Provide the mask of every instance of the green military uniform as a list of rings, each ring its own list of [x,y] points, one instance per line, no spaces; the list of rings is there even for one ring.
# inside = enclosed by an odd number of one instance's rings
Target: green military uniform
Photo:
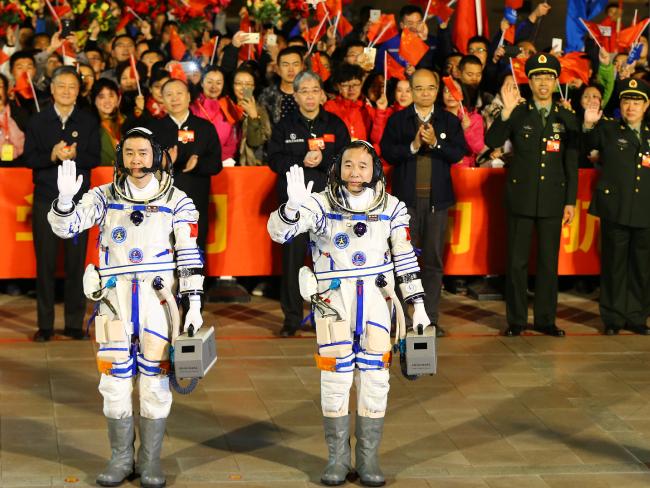
[[[508,169],[505,200],[508,226],[508,247],[506,289],[506,309],[508,328],[505,335],[517,335],[526,327],[528,315],[527,286],[530,245],[534,228],[537,235],[537,270],[534,307],[534,328],[542,332],[557,336],[563,336],[565,332],[555,326],[557,302],[557,270],[561,228],[565,205],[575,205],[577,192],[578,170],[578,127],[574,112],[552,103],[544,123],[541,112],[532,100],[517,106],[505,122],[498,116],[486,134],[486,144],[490,147],[500,147],[509,139],[513,146],[514,158]],[[526,66],[528,77],[544,73],[559,75],[560,65],[556,58],[548,54],[540,53],[528,59]]]
[[[593,129],[585,131],[584,137],[587,147],[600,150],[600,176],[593,194],[589,212],[601,218],[601,278],[600,311],[606,334],[613,335],[624,327],[641,334],[650,334],[650,329],[646,328],[648,288],[650,284],[650,127],[643,121],[637,134],[625,121],[600,120]],[[620,98],[634,98],[647,101],[650,93],[650,88],[641,81],[633,79],[621,81]]]

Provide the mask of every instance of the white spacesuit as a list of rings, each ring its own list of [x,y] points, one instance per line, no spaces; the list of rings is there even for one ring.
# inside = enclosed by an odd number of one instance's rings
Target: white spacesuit
[[[300,284],[303,298],[313,303],[317,332],[318,352],[315,356],[321,375],[321,403],[329,452],[329,461],[321,480],[326,485],[343,484],[351,466],[349,440],[349,394],[356,368],[357,406],[356,436],[357,440],[356,467],[363,484],[380,487],[385,481],[378,465],[377,451],[381,437],[389,387],[389,368],[391,360],[391,314],[394,304],[399,315],[403,312],[394,292],[394,282],[398,283],[405,301],[415,303],[414,321],[425,326],[429,324],[422,301],[423,291],[419,277],[419,267],[409,233],[409,217],[405,204],[385,192],[381,162],[370,145],[360,140],[348,145],[330,171],[328,187],[323,193],[310,194],[311,184],[305,188],[302,168],[295,166],[287,173],[289,201],[270,215],[268,230],[274,242],[285,243],[301,232],[309,232],[314,272],[306,268],[301,269]],[[360,158],[365,159],[372,175],[357,192],[351,194],[342,176],[342,165],[351,165]],[[347,176],[359,179],[352,168]],[[397,335],[403,338],[405,332],[402,328]]]
[[[191,199],[172,185],[172,176],[165,169],[162,152],[146,129],[138,128],[128,132],[118,149],[115,182],[90,189],[75,206],[68,197],[76,193],[71,181],[75,180],[74,161],[65,161],[59,170],[59,198],[53,203],[48,219],[54,232],[62,238],[70,238],[95,225],[99,226],[99,268],[89,265],[84,276],[84,293],[100,304],[94,325],[98,344],[97,362],[101,377],[99,389],[104,399],[104,413],[108,420],[112,457],[107,469],[96,478],[99,485],[117,486],[134,471],[134,429],[132,399],[133,377],[139,374],[141,444],[135,469],[144,487],[160,487],[166,484],[160,465],[160,453],[166,419],[171,409],[172,397],[167,374],[170,370],[170,346],[178,333],[178,312],[174,298],[177,288],[190,301],[185,326],[201,327],[200,298],[203,288],[203,260],[196,243],[198,214]],[[129,153],[129,144],[149,144],[154,162],[137,175],[149,181],[138,187],[131,166],[138,166],[138,147]],[[122,150],[129,154],[130,162],[121,156]]]

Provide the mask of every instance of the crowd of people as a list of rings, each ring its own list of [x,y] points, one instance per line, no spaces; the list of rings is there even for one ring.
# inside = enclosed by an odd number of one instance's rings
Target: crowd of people
[[[345,12],[333,12],[310,27],[317,12],[276,26],[259,22],[243,8],[239,29],[179,32],[179,21],[167,16],[134,18],[109,37],[94,20],[83,37],[60,30],[62,20],[76,21],[73,9],[62,9],[55,17],[45,6],[21,25],[6,25],[2,51],[7,59],[0,69],[0,130],[3,136],[2,157],[4,165],[32,167],[35,183],[33,221],[38,271],[38,340],[49,340],[53,330],[54,280],[57,240],[47,227],[46,215],[56,194],[57,165],[63,160],[74,159],[86,186],[93,166],[114,164],[119,139],[132,127],[148,127],[174,160],[174,183],[191,197],[200,213],[198,243],[205,250],[210,178],[229,166],[267,165],[279,175],[277,191],[280,203],[287,201],[285,174],[294,163],[304,167],[306,179],[314,182],[314,191],[323,191],[332,160],[349,141],[366,140],[376,149],[386,167],[393,166],[392,192],[408,206],[414,242],[420,250],[426,310],[439,335],[445,335],[437,316],[443,273],[443,252],[449,208],[455,204],[450,167],[510,167],[507,197],[509,232],[508,335],[518,335],[526,326],[526,278],[531,231],[535,227],[541,244],[553,242],[537,261],[542,278],[536,303],[541,321],[534,328],[553,335],[564,334],[554,324],[557,289],[557,245],[559,228],[572,220],[577,169],[602,164],[595,142],[578,136],[594,103],[606,117],[621,118],[621,87],[625,82],[643,85],[650,75],[647,38],[641,34],[627,50],[611,52],[585,35],[585,51],[575,58],[573,78],[561,79],[561,67],[546,70],[562,55],[561,47],[540,45],[536,40],[540,21],[552,6],[543,1],[514,21],[503,20],[491,39],[477,34],[462,45],[453,44],[454,18],[427,16],[420,5],[405,5],[391,17],[364,5],[347,30],[340,29]],[[518,113],[514,106],[525,98],[534,109],[551,99],[548,112],[565,118],[550,123],[542,141],[555,138],[557,144],[541,150],[550,157],[540,167],[562,168],[546,177],[562,187],[547,213],[542,202],[533,202],[524,221],[518,193],[550,195],[544,187],[525,188],[526,172],[516,169],[537,158],[537,123],[507,124],[506,115]],[[281,335],[294,335],[303,320],[303,305],[298,288],[298,271],[309,243],[305,234],[283,245],[282,306],[285,316]],[[85,236],[81,233],[66,251],[66,335],[82,337],[83,299],[76,277],[81,277]],[[401,46],[409,35],[426,48],[415,60]],[[632,325],[620,317],[605,325],[614,330],[631,325],[643,334],[640,315]],[[622,15],[615,3],[604,9],[605,21],[612,25]],[[647,294],[647,273],[642,273],[635,294]]]

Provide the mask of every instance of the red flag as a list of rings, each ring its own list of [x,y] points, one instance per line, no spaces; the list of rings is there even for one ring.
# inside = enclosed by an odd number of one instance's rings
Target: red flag
[[[525,64],[527,59],[521,58],[511,58],[511,65],[516,84],[528,84],[528,78],[525,71]]]
[[[205,56],[209,59],[212,55],[217,39],[216,35],[215,38],[211,39],[205,43],[195,51],[195,56]]]
[[[510,25],[504,34],[504,40],[513,45],[515,44],[516,29],[516,25]]]
[[[458,0],[456,8],[456,21],[452,35],[452,40],[457,49],[464,54],[467,54],[467,42],[472,36],[481,35],[489,38],[487,12],[485,0]],[[477,3],[480,4],[480,13],[477,9]]]
[[[617,22],[609,17],[605,17],[598,25],[599,30],[601,37],[601,44],[609,53],[618,51],[616,39],[617,40],[616,26]]]
[[[454,9],[450,8],[446,2],[437,0],[432,0],[430,10],[429,8],[428,16],[433,16],[437,17],[444,23],[448,22],[454,12]]]
[[[559,83],[564,84],[571,82],[574,78],[580,78],[585,84],[589,84],[589,76],[590,64],[589,59],[579,52],[572,52],[564,56],[558,58],[561,65],[561,71],[559,79]]]
[[[353,31],[354,29],[352,25],[347,19],[346,17],[341,14],[338,24],[337,29],[338,32],[341,37],[345,37]]]
[[[0,50],[0,66],[2,65],[10,59],[10,55],[9,57],[3,50]]]
[[[135,18],[133,14],[129,11],[125,12],[127,13],[122,14],[122,16],[119,22],[115,28],[115,32],[118,33],[126,28],[127,25]]]
[[[63,57],[67,57],[69,58],[76,59],[77,55],[75,50],[73,44],[67,40],[64,40],[62,45],[55,51]],[[65,58],[64,60],[63,59],[65,65]]]
[[[249,15],[247,10],[243,9],[240,15],[240,23],[239,30],[245,32],[249,32],[251,29],[251,24]]]
[[[65,4],[53,6],[53,8],[55,12],[59,19],[61,18],[72,11],[72,8],[67,3],[63,3]]]
[[[320,52],[312,53],[310,60],[311,60],[311,67],[312,71],[318,75],[323,80],[321,81],[326,81],[331,75],[330,70],[324,66],[324,65],[321,61]]]
[[[627,28],[620,30],[617,41],[618,45],[619,51],[625,51],[629,49],[638,39],[638,38],[647,26],[650,19],[646,19],[637,23],[637,24]]]
[[[523,0],[505,0],[505,5],[503,5],[507,8],[511,8],[515,10],[519,10],[523,5]]]
[[[401,80],[406,80],[406,76],[404,71],[404,67],[396,61],[394,57],[389,53],[388,53],[386,57],[386,75],[387,79],[394,78]]]
[[[308,44],[314,44],[323,37],[326,33],[327,28],[319,23],[319,24],[312,27],[302,33],[303,38],[307,41]]]
[[[28,72],[23,72],[18,78],[13,89],[16,93],[20,94],[23,98],[28,99],[34,99],[34,92],[32,86],[30,82]]]
[[[189,14],[193,17],[200,17],[205,15],[205,9],[212,3],[211,0],[189,0],[188,2]]]
[[[585,19],[580,19],[584,24],[589,34],[596,42],[602,46],[605,46],[606,40],[601,31],[598,24],[584,20]]]
[[[170,42],[169,40],[171,54],[172,58],[178,61],[182,60],[187,50],[186,46],[182,40],[178,33],[173,26],[170,31]]]
[[[226,96],[219,98],[219,104],[223,114],[229,124],[234,125],[241,121],[244,115],[243,109],[236,104],[231,100],[229,96]]]
[[[170,73],[170,77],[173,79],[178,79],[187,82],[187,76],[183,70],[181,65],[177,62],[175,62],[170,64],[169,69]]]
[[[415,67],[429,50],[428,45],[416,34],[407,29],[402,30],[399,52],[399,55],[411,65]]]
[[[372,41],[373,45],[385,42],[399,34],[394,14],[382,14],[379,20],[370,25],[367,35],[368,39]],[[381,37],[377,37],[381,34]]]
[[[443,77],[443,82],[445,86],[456,101],[461,102],[463,101],[463,94],[454,81],[450,76]]]

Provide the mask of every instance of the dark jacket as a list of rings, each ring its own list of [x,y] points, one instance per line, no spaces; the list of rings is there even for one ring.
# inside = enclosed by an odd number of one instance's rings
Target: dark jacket
[[[583,138],[588,149],[598,149],[600,174],[596,187],[593,193],[589,213],[618,224],[641,228],[650,227],[650,128],[643,122],[641,129],[641,142],[627,124],[614,120],[601,120],[593,129],[583,134]],[[644,167],[644,157],[646,162]]]
[[[437,209],[443,210],[454,205],[455,201],[450,172],[451,165],[460,161],[467,151],[464,135],[460,122],[456,116],[436,106],[430,122],[437,136],[437,145],[434,149],[423,144],[417,154],[429,156],[432,162],[430,204]],[[415,207],[416,197],[416,155],[411,153],[410,146],[418,130],[418,118],[413,105],[405,109],[395,113],[389,118],[380,143],[382,156],[387,162],[395,167],[392,184],[393,194],[409,207]]]
[[[25,165],[33,169],[34,198],[51,202],[58,196],[57,184],[59,160],[55,162],[51,161],[51,154],[53,146],[63,140],[69,145],[77,142],[75,162],[78,174],[83,175],[83,183],[77,197],[88,191],[90,184],[90,170],[100,164],[100,147],[99,124],[95,116],[75,107],[64,127],[59,118],[52,103],[30,118],[26,131],[24,156]]]
[[[506,207],[513,214],[536,217],[562,217],[565,205],[576,205],[578,177],[578,142],[579,136],[575,114],[557,104],[552,106],[544,127],[539,113],[532,101],[523,102],[514,109],[507,121],[497,117],[486,134],[485,143],[492,148],[501,147],[509,138],[513,145],[513,158],[508,170],[506,184]]]
[[[308,122],[302,114],[298,111],[284,117],[273,127],[271,137],[267,144],[268,163],[271,169],[278,174],[277,187],[279,202],[283,203],[287,201],[286,182],[285,174],[291,166],[296,165],[304,167],[303,160],[308,151],[308,140],[314,137],[323,139],[326,147],[322,150],[323,156],[321,164],[314,168],[305,168],[305,182],[314,181],[313,192],[320,192],[324,190],[327,182],[327,176],[329,168],[343,147],[350,143],[350,139],[348,131],[342,120],[335,115],[321,108],[310,129]]]

